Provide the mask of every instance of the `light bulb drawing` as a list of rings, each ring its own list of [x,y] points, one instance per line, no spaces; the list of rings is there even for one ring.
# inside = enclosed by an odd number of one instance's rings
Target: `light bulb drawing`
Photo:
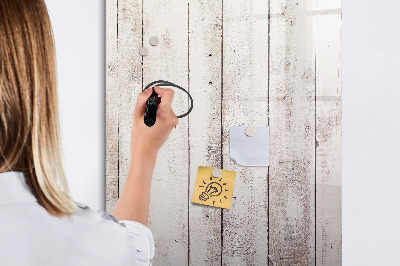
[[[215,182],[210,182],[212,183],[209,183],[205,190],[199,197],[200,200],[205,201],[209,199],[210,197],[219,196],[222,192],[222,187],[219,183]]]
[[[194,203],[216,207],[229,209],[231,204],[234,182],[236,173],[234,171],[224,170],[221,169],[220,172],[216,171],[215,172],[216,168],[206,167],[199,166],[192,198],[192,202]]]

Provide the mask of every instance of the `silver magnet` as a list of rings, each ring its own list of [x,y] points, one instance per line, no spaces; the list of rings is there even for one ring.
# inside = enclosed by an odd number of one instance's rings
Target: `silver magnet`
[[[212,176],[215,178],[219,178],[221,175],[221,170],[219,169],[216,169],[212,170]]]
[[[154,36],[149,39],[149,43],[153,46],[157,46],[159,43],[159,39],[156,37]]]
[[[148,49],[145,47],[140,47],[139,50],[139,54],[143,56],[147,56],[148,54]]]
[[[255,129],[251,127],[249,127],[245,129],[245,134],[249,137],[251,137],[255,135]]]

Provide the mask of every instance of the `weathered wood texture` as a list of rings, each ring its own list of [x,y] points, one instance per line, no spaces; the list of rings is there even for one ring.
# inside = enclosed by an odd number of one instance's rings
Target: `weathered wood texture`
[[[189,250],[189,265],[221,265],[221,208],[208,208],[191,202],[198,166],[204,166],[222,168],[221,149],[221,107],[222,57],[221,51],[222,47],[222,0],[208,1],[189,0],[189,87],[189,91],[195,100],[195,108],[189,118],[190,173],[189,198]]]
[[[106,121],[105,136],[106,157],[105,159],[106,163],[105,198],[105,208],[107,212],[111,212],[115,205],[119,195],[119,188],[118,184],[119,180],[118,169],[118,160],[119,156],[118,151],[118,144],[119,140],[118,131],[118,68],[117,61],[118,53],[117,49],[118,45],[117,26],[117,0],[106,1],[106,53],[106,109],[105,116]]]
[[[106,210],[111,213],[124,182],[128,166],[132,113],[137,95],[145,85],[154,80],[165,79],[188,88],[194,99],[194,109],[190,116],[182,119],[159,154],[154,172],[151,195],[149,224],[156,242],[156,265],[341,265],[341,54],[340,50],[341,20],[341,0],[307,0],[302,2],[291,0],[244,0],[240,1],[168,0],[106,0],[107,14],[106,157]],[[229,126],[259,126],[270,125],[270,167],[245,167],[237,165],[229,156]],[[191,203],[197,168],[201,165],[237,171],[231,209],[225,210]],[[188,100],[184,93],[176,92],[173,105],[176,114],[181,114],[188,109]],[[153,47],[148,43],[151,36],[160,38],[159,46]],[[140,46],[148,47],[149,55],[142,58],[138,52]]]
[[[341,80],[341,0],[317,0],[317,9],[320,13],[330,11],[330,15],[323,15],[317,16],[316,27],[316,93],[317,97],[316,106],[316,265],[342,265],[342,237],[341,230],[342,226],[341,203],[341,185],[342,153],[341,149],[342,123],[342,108],[341,99],[342,95]]]
[[[119,191],[121,191],[125,180],[129,165],[130,153],[130,144],[132,117],[134,107],[137,94],[141,91],[142,85],[142,64],[141,59],[138,55],[138,48],[142,43],[142,6],[140,1],[132,0],[117,0],[118,16],[118,69],[118,111],[119,125],[118,129],[119,135]]]
[[[222,211],[222,233],[223,240],[222,265],[266,265],[268,252],[268,167],[245,167],[237,164],[229,157],[229,126],[268,126],[268,3],[264,1],[242,0],[244,1],[224,1],[223,12],[223,83],[222,106],[223,168],[236,171],[236,177],[231,209]]]
[[[313,1],[276,0],[271,2],[270,39],[270,87],[269,91],[270,113],[270,138],[271,142],[270,153],[269,206],[269,248],[270,260],[274,263],[280,265],[315,265],[315,38],[315,17],[307,14],[315,8]]]
[[[154,265],[184,265],[188,263],[188,204],[189,198],[188,193],[188,170],[189,166],[188,147],[188,117],[179,120],[179,124],[172,132],[167,142],[160,150],[154,172],[151,193],[149,224],[153,232],[157,251],[157,256],[154,261]],[[144,0],[143,5],[143,45],[149,48],[149,55],[143,58],[143,86],[158,79],[167,80],[186,87],[188,83],[188,4],[186,0],[163,1],[155,0]],[[172,107],[177,116],[188,110],[188,102],[186,94],[177,92],[174,97]],[[153,36],[157,36],[160,40],[160,44],[154,48],[149,45],[149,39]]]

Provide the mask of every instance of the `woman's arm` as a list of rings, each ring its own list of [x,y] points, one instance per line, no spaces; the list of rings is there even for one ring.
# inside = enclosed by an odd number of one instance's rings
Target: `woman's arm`
[[[148,220],[150,197],[150,192],[152,176],[153,171],[157,155],[156,152],[152,154],[143,152],[142,153],[138,153],[131,159],[126,179],[118,200],[112,214],[120,220],[130,220],[139,222],[147,226]]]
[[[155,87],[155,91],[161,96],[161,102],[158,107],[156,123],[151,127],[147,127],[144,123],[144,114],[146,101],[152,92],[151,88],[139,94],[134,111],[132,129],[130,153],[130,163],[126,179],[122,190],[120,196],[112,213],[118,220],[130,220],[139,222],[147,226],[149,210],[151,181],[154,168],[158,152],[162,145],[164,144],[173,128],[177,125],[178,119],[171,108],[174,92],[172,89],[164,89]]]

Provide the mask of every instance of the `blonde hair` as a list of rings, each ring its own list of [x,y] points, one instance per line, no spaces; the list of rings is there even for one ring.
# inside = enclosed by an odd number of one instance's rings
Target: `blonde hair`
[[[71,216],[77,209],[77,205],[71,197],[63,168],[59,123],[55,47],[52,29],[46,6],[43,0],[0,0],[0,58],[1,62],[0,71],[0,172],[15,171],[23,172],[27,183],[40,204],[51,214],[55,216]]]

